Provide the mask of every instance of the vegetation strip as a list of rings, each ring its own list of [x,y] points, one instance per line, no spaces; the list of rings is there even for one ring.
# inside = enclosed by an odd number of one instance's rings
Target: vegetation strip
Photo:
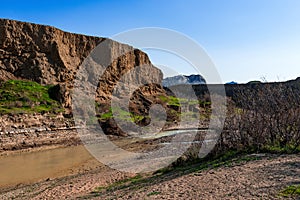
[[[48,85],[42,85],[35,82],[22,80],[10,80],[5,82],[0,82],[0,114],[7,114],[30,113],[40,113],[47,112],[58,113],[63,111],[63,109],[59,102],[51,98],[49,94],[49,90],[54,86]]]

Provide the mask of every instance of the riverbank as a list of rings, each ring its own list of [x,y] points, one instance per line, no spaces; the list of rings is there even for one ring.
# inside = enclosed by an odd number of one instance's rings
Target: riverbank
[[[53,179],[75,175],[82,172],[86,173],[94,170],[103,165],[92,156],[81,143],[80,139],[75,130],[68,134],[64,133],[65,129],[52,133],[46,132],[54,142],[39,146],[35,146],[28,148],[23,148],[3,151],[0,155],[0,190],[15,189],[25,185],[32,184],[49,179]],[[177,134],[178,134],[187,136],[198,131],[197,128],[193,130],[175,130],[164,132],[143,138],[144,137],[126,137],[108,136],[111,142],[123,149],[132,152],[149,152],[160,148],[164,145],[170,145],[171,138]],[[105,140],[103,141],[100,136],[100,140],[94,140],[89,143],[89,146],[98,145],[97,150],[101,152],[106,152],[107,156],[109,156],[115,152],[108,151]],[[122,156],[119,158],[110,159],[120,163],[123,158],[127,162],[126,158]],[[79,145],[75,143],[71,141],[78,141]],[[76,139],[70,140],[71,136]],[[59,136],[61,137],[53,137],[53,135]],[[68,140],[68,143],[62,141]],[[32,138],[32,134],[28,139]],[[40,141],[36,139],[35,142]],[[100,143],[104,142],[102,146]]]
[[[0,158],[0,171],[7,177],[0,178],[4,182],[13,181],[16,177],[24,180],[0,186],[0,199],[72,199],[77,198],[100,199],[221,199],[282,199],[283,197],[279,195],[280,191],[291,185],[300,183],[300,154],[289,155],[269,154],[253,154],[235,158],[232,162],[227,160],[219,164],[208,162],[205,168],[201,167],[204,162],[194,164],[169,171],[164,171],[160,174],[138,174],[121,172],[110,168],[102,164],[91,156],[83,146],[72,142],[68,147],[63,145],[55,144],[10,151],[5,151]],[[169,145],[172,138],[175,134],[190,134],[195,131],[199,132],[197,139],[201,141],[204,130],[190,129],[188,130],[173,130],[142,138],[109,136],[110,140],[121,148],[134,152],[140,152],[151,151],[165,145]],[[28,169],[23,169],[21,165],[27,165],[22,161],[14,165],[7,162],[5,158],[9,159],[18,155],[33,165]],[[69,138],[72,134],[78,138],[75,128],[71,134],[61,134]],[[46,171],[42,176],[38,174],[44,170],[33,167],[40,167]],[[48,173],[47,168],[53,170]],[[61,137],[52,137],[57,140]],[[59,136],[59,132],[53,133]],[[11,170],[8,174],[5,170]],[[5,163],[10,166],[1,165]]]
[[[42,113],[34,113],[32,114],[11,114],[1,115],[0,120],[0,155],[8,153],[12,151],[29,151],[33,149],[45,149],[50,147],[63,146],[67,146],[76,145],[80,144],[80,139],[78,136],[74,123],[73,119],[64,117],[62,113],[56,115],[48,113],[40,114]]]
[[[85,195],[92,191],[94,187],[98,185],[107,186],[123,179],[134,176],[133,174],[128,174],[113,170],[101,164],[95,160],[88,161],[90,162],[84,163],[77,167],[77,171],[73,169],[73,173],[66,176],[55,178],[49,178],[42,180],[38,182],[26,184],[22,184],[3,189],[0,190],[0,199],[72,199],[78,196]]]
[[[14,114],[12,115],[8,114],[0,116],[0,155],[16,151],[29,151],[37,149],[45,149],[58,146],[70,146],[83,144],[78,134],[77,130],[85,128],[87,127],[83,124],[76,126],[73,118],[67,118],[61,113],[56,115],[48,113],[40,114],[42,113],[35,113],[31,114]],[[208,123],[196,124],[191,122],[184,127],[179,128],[185,130],[195,130],[195,128],[190,127],[199,127],[198,130],[204,130],[208,128]],[[175,131],[179,129],[178,126],[166,126],[163,131]],[[108,137],[111,139],[117,139],[122,137],[117,134],[111,133]]]
[[[45,132],[45,135],[34,140],[37,145],[39,141],[45,141],[44,145],[30,147],[26,146],[18,146],[12,150],[6,150],[1,152],[0,157],[0,190],[19,187],[23,185],[31,184],[48,179],[52,179],[70,176],[83,172],[92,171],[103,165],[93,157],[82,143],[76,131],[77,130],[68,130],[69,133],[64,132],[67,130],[61,130],[57,131],[53,131],[53,133]],[[153,143],[149,140],[135,138],[131,138],[112,136],[108,136],[110,140],[118,146],[124,149],[135,152],[151,150],[155,148],[159,145],[158,142]],[[106,151],[105,142],[103,146],[104,146],[102,151]],[[97,144],[102,141],[92,141]],[[28,139],[28,140],[32,139],[32,134]],[[45,138],[49,138],[49,140],[45,140]]]
[[[100,166],[96,169],[67,177],[47,180],[34,184],[29,185],[4,191],[0,195],[0,199],[73,199],[77,198],[82,199],[295,199],[295,197],[284,197],[280,194],[283,189],[289,186],[300,183],[300,155],[252,154],[236,158],[218,166],[209,166],[206,168],[199,168],[203,163],[195,164],[181,169],[159,174],[138,176],[113,170],[104,166]]]
[[[81,199],[175,199],[271,199],[299,199],[300,197],[294,194],[284,195],[282,191],[291,186],[300,185],[300,154],[289,155],[269,154],[251,154],[249,155],[244,155],[220,162],[200,163],[172,170],[166,173],[152,175],[144,177],[139,177],[114,184],[108,187],[97,187],[93,192]]]

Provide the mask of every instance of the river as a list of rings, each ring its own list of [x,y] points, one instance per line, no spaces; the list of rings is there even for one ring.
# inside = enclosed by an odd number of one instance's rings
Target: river
[[[101,165],[86,149],[82,144],[78,146],[72,146],[38,151],[24,152],[17,153],[9,155],[4,155],[0,156],[0,188],[4,188],[10,186],[15,186],[19,184],[27,184],[45,180],[49,178],[55,178],[76,174],[77,171],[84,170],[83,166],[87,167],[87,169],[90,169],[96,165]],[[140,138],[144,140],[156,138],[182,133],[185,130],[175,130],[163,132],[157,135],[149,136]],[[94,166],[88,166],[90,162]],[[138,141],[135,137],[134,141]],[[128,139],[125,140],[128,142]]]
[[[32,152],[24,152],[13,154],[14,155],[2,156],[0,158],[0,187],[15,185],[22,183],[30,183],[35,182],[40,180],[44,180],[51,177],[59,177],[64,176],[71,173],[83,164],[87,162],[93,158],[85,148],[85,147],[81,145],[79,146],[73,146],[62,148],[52,149],[40,151]]]

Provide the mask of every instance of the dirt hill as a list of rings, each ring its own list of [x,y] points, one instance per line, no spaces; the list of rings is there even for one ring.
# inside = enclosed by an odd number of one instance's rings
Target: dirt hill
[[[106,70],[105,77],[101,79],[103,95],[108,95],[107,92],[112,92],[108,88],[112,87],[124,73],[137,66],[141,66],[146,64],[153,67],[142,70],[138,73],[138,77],[130,77],[135,80],[128,80],[129,85],[132,81],[139,82],[146,78],[155,82],[162,80],[162,72],[152,65],[147,55],[143,52],[127,45],[116,42],[106,38],[88,36],[65,32],[53,27],[4,19],[0,19],[0,80],[19,79],[24,79],[34,81],[42,84],[53,85],[58,84],[56,94],[56,96],[66,109],[71,107],[70,89],[73,87],[73,82],[79,67],[85,59],[97,45],[105,41],[110,44],[109,50],[112,55],[117,51],[126,49],[127,53],[111,63],[110,68]]]

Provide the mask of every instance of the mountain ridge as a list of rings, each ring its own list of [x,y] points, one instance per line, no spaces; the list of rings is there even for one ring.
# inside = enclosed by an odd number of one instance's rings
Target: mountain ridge
[[[165,87],[176,86],[174,85],[189,84],[193,85],[202,84],[206,84],[206,81],[201,75],[197,74],[193,74],[189,75],[178,75],[170,77],[167,77],[163,79],[162,84]]]

